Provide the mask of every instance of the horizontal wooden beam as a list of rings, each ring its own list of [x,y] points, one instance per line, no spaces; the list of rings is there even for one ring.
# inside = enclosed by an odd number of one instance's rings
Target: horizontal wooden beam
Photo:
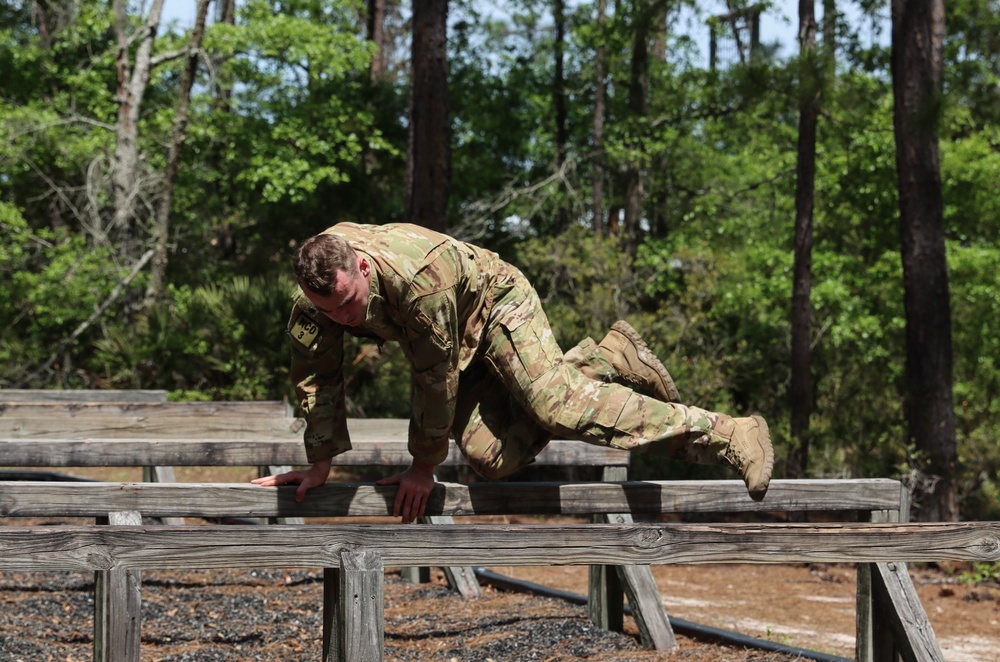
[[[37,390],[31,389],[0,389],[0,402],[142,402],[161,402],[167,400],[167,392],[163,390],[66,390],[44,389]]]
[[[750,500],[742,481],[655,481],[619,483],[515,482],[459,484],[438,482],[429,500],[427,515],[474,515],[519,514],[536,515],[630,513],[635,514],[794,511],[890,510],[900,508],[901,483],[886,479],[859,479],[855,480],[775,480],[762,503]],[[113,511],[135,510],[151,517],[313,517],[390,515],[397,488],[362,484],[330,483],[310,491],[301,505],[294,501],[295,487],[266,488],[245,484],[0,482],[0,516],[99,517]]]
[[[94,416],[68,418],[62,417],[0,417],[0,437],[7,438],[46,441],[52,439],[75,438],[128,439],[133,438],[233,439],[280,438],[301,439],[305,424],[304,420],[278,415],[266,418],[258,417],[246,417],[235,414],[230,416],[171,417],[128,415]]]
[[[0,418],[79,418],[125,416],[136,416],[166,418],[217,416],[221,417],[236,416],[254,418],[288,416],[290,409],[284,401],[219,401],[173,402],[27,402],[5,403],[0,399]]]
[[[0,466],[47,467],[143,466],[160,465],[199,466],[306,465],[307,461],[300,433],[284,439],[243,439],[233,438],[201,439],[195,432],[190,439],[168,438],[70,438],[35,440],[30,439],[0,438]],[[336,466],[406,466],[412,461],[404,434],[402,439],[391,436],[391,427],[383,437],[377,423],[356,425],[352,434],[353,449],[332,459]],[[557,440],[549,443],[536,458],[535,465],[550,466],[627,466],[630,458],[629,452],[573,441]],[[467,464],[458,449],[453,443],[443,464],[453,466]]]
[[[337,567],[341,550],[377,550],[387,566],[438,565],[535,565],[874,562],[1000,561],[1000,522],[972,522],[952,524],[768,524],[496,525],[468,524],[428,526],[403,524],[137,527],[67,526],[0,526],[0,571],[84,571],[89,570],[174,568],[178,569],[245,568]]]

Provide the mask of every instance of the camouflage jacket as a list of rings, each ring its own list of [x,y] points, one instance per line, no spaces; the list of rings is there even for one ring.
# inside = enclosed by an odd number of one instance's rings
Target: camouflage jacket
[[[415,225],[393,224],[378,226],[341,223],[325,231],[342,237],[373,266],[366,320],[357,327],[343,327],[317,311],[301,291],[297,292],[287,328],[292,348],[291,378],[307,425],[304,440],[309,462],[331,457],[352,448],[346,424],[344,373],[344,333],[398,342],[412,367],[414,376],[408,448],[414,458],[435,465],[445,460],[455,410],[459,373],[473,360],[493,304],[495,285],[508,282],[516,271],[492,252]]]

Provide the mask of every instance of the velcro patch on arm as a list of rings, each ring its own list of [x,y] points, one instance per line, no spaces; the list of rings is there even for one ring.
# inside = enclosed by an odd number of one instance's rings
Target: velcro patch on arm
[[[319,324],[296,306],[296,312],[288,328],[288,332],[293,340],[308,350],[312,348],[318,343],[320,336],[320,328]]]

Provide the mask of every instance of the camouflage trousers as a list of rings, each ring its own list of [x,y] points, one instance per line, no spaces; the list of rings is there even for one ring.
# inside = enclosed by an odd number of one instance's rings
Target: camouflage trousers
[[[504,478],[531,462],[550,440],[557,437],[628,450],[654,451],[675,459],[704,464],[720,462],[720,445],[711,432],[720,414],[689,406],[662,402],[640,394],[617,382],[618,373],[601,355],[594,340],[587,338],[564,355],[556,342],[536,292],[519,272],[509,290],[498,292],[478,358],[460,377],[453,430],[457,443],[472,468],[487,479]],[[593,380],[582,371],[599,376]]]

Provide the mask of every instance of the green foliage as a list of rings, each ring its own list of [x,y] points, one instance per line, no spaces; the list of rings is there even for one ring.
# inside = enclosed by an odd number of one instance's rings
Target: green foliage
[[[83,237],[70,234],[64,229],[31,230],[16,208],[0,203],[0,276],[5,284],[0,290],[0,317],[4,320],[3,337],[0,341],[0,382],[7,385],[38,386],[35,382],[21,383],[47,359],[49,354],[73,333],[110,294],[129,270],[115,267],[108,250],[87,245]],[[86,362],[76,359],[77,351],[86,344],[83,335],[59,357],[57,369],[64,373],[67,380],[77,381],[86,374]]]
[[[289,277],[255,279],[236,277],[227,282],[196,287],[171,288],[167,299],[139,319],[134,326],[116,329],[96,343],[96,361],[107,368],[107,382],[117,388],[161,388],[173,391],[198,390],[212,399],[231,400],[282,399],[287,394],[288,350],[283,325],[275,321],[286,318],[290,309],[293,286]]]
[[[713,409],[766,414],[783,459],[789,445],[789,358],[800,63],[767,53],[751,65],[706,71],[683,30],[667,29],[666,57],[651,57],[642,112],[631,97],[633,50],[641,3],[610,3],[603,25],[596,22],[596,3],[576,4],[567,14],[563,77],[567,117],[566,168],[556,173],[553,33],[548,8],[518,0],[485,14],[477,4],[453,4],[449,32],[450,112],[453,152],[449,227],[500,252],[523,268],[540,293],[559,343],[567,349],[586,336],[600,339],[617,318],[628,318],[668,366],[687,402]],[[206,32],[172,204],[167,297],[141,316],[144,273],[30,385],[169,388],[173,399],[287,397],[289,259],[298,241],[338,221],[386,222],[403,216],[408,122],[408,30],[396,14],[389,23],[385,78],[371,82],[362,4],[354,0],[241,1],[235,26],[214,21]],[[129,228],[109,228],[113,199],[109,181],[119,103],[110,3],[84,0],[66,10],[58,3],[13,3],[0,11],[0,386],[21,383],[111,295],[146,246],[174,124],[183,57],[154,67],[140,113],[139,218]],[[811,475],[899,476],[914,461],[902,409],[905,339],[889,51],[858,26],[844,22],[839,28],[836,74],[821,80],[813,245]],[[950,5],[945,56],[946,95],[940,144],[953,321],[954,387],[964,515],[1000,517],[1000,347],[991,328],[999,317],[1000,225],[1000,130],[996,1],[956,0]],[[397,349],[351,340],[346,368],[353,411],[374,416],[407,416],[410,388],[406,363]],[[647,236],[633,262],[624,254],[614,230],[596,237],[589,230],[596,159],[604,169],[602,207],[609,226],[621,222],[627,171],[638,168],[643,178],[642,227]],[[604,142],[599,152],[593,135],[597,46],[606,51]],[[728,476],[718,469],[655,464],[642,457],[636,476]],[[189,36],[176,26],[159,26],[155,55],[183,49]],[[555,237],[557,213],[564,211],[571,227]],[[862,13],[882,12],[883,4],[864,0]],[[39,33],[38,10],[50,18],[47,35]],[[145,18],[133,14],[128,31],[137,30]]]

